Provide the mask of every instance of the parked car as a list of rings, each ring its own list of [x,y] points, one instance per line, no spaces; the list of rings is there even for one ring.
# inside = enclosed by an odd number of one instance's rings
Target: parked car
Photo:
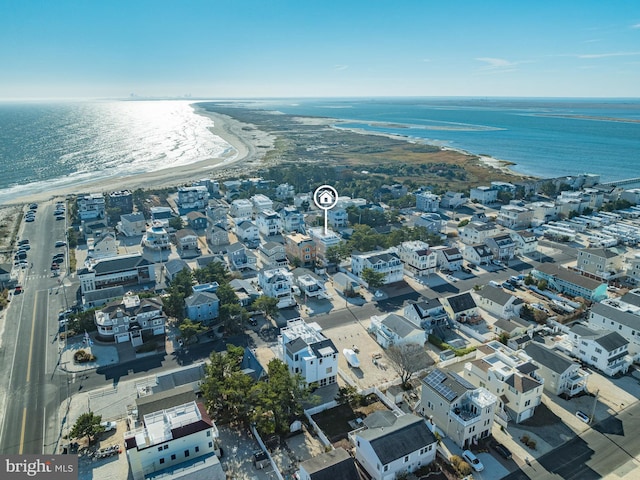
[[[472,467],[475,471],[479,472],[483,470],[484,470],[484,466],[480,460],[470,451],[466,449],[463,453],[463,457]]]
[[[506,447],[503,445],[499,443],[495,443],[493,446],[497,453],[507,460],[512,458],[512,454],[510,450]]]
[[[21,285],[17,285],[14,290],[14,294],[19,294],[23,292],[23,289]]]
[[[579,410],[577,410],[575,415],[581,420],[586,423],[590,423],[590,419],[588,415],[587,415],[583,412]]]
[[[474,264],[469,264],[467,265],[469,269],[476,270],[477,268],[478,267]]]
[[[510,291],[516,291],[515,287],[510,283],[509,282],[505,282],[502,284],[502,288],[506,289]]]
[[[100,425],[105,428],[105,432],[109,431],[114,430],[118,427],[117,426],[116,422],[112,421],[108,421],[110,422],[101,422]]]
[[[66,242],[64,241],[58,241],[55,243],[55,247],[62,247],[66,246]]]
[[[18,245],[25,245],[30,243],[29,240],[30,239],[21,239],[18,243]]]

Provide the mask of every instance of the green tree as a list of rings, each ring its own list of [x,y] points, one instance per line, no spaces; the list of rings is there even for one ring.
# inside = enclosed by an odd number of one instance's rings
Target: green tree
[[[380,287],[384,285],[384,281],[386,276],[383,272],[377,272],[370,268],[364,268],[361,273],[361,277],[368,285],[370,289],[375,289]]]
[[[548,286],[548,282],[546,280],[542,279],[537,282],[537,288],[540,290],[546,290]]]
[[[357,390],[354,386],[348,385],[344,387],[340,387],[335,399],[338,404],[348,404],[352,406],[358,405],[361,401],[363,397]]]
[[[180,323],[178,327],[180,331],[181,335],[185,342],[185,343],[189,343],[189,341],[195,337],[200,333],[202,333],[208,329],[199,322],[193,321],[188,318],[184,318]]]
[[[89,411],[90,412],[81,414],[73,426],[69,434],[70,438],[78,438],[88,437],[89,443],[92,443],[96,435],[97,435],[106,429],[100,425],[103,416],[94,414],[93,412]]]
[[[457,226],[459,228],[461,228],[469,224],[470,222],[470,220],[469,219],[465,219],[461,221],[460,221]]]
[[[535,278],[530,274],[528,274],[524,279],[524,281],[525,285],[529,286],[535,284],[536,282]]]
[[[226,335],[231,335],[242,332],[244,324],[248,318],[247,312],[241,307],[239,303],[226,303],[220,306],[220,321],[224,329]]]
[[[201,268],[193,270],[193,276],[200,284],[216,282],[221,286],[229,281],[231,277],[230,273],[227,269],[226,265],[218,261],[214,261]]]
[[[553,197],[556,195],[557,191],[556,187],[554,183],[550,181],[548,181],[543,183],[540,187],[540,192],[545,195],[549,197]]]
[[[276,298],[263,295],[254,300],[251,306],[253,310],[259,311],[263,312],[265,316],[272,318],[276,315],[278,311],[278,306],[277,308],[278,301]]]
[[[513,198],[513,194],[507,191],[499,191],[497,195],[498,200],[504,205],[509,204],[509,203]]]
[[[67,240],[69,248],[72,249],[76,248],[78,245],[78,237],[77,233],[74,228],[69,228],[67,231]]]
[[[180,320],[184,318],[185,303],[184,300],[192,294],[192,286],[193,280],[191,272],[185,268],[174,277],[168,289],[168,295],[163,298],[163,306],[167,314]]]
[[[325,252],[325,256],[328,262],[332,264],[337,264],[348,257],[350,254],[347,244],[341,242],[337,245],[328,247]]]
[[[168,223],[170,227],[176,230],[176,231],[182,229],[184,225],[184,223],[181,217],[180,216],[176,216],[171,218],[170,218]]]

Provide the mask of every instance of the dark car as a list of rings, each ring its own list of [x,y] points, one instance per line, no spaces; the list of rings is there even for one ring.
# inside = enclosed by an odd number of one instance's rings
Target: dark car
[[[469,269],[471,269],[476,270],[477,268],[478,267],[474,264],[469,264],[467,265]]]
[[[52,263],[57,263],[59,264],[64,262],[64,259],[60,257],[59,257],[52,259]]]
[[[493,446],[497,453],[507,460],[512,458],[512,454],[508,448],[503,445],[499,443],[495,443]]]
[[[66,246],[66,242],[64,241],[58,241],[55,243],[55,247],[62,247]]]

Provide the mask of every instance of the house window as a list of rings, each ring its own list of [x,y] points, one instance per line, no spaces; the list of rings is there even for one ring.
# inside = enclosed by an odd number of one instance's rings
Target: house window
[[[385,465],[383,471],[386,471],[384,472],[388,471],[388,465]]]
[[[409,460],[409,457],[408,455],[404,457],[404,461],[406,464]]]
[[[527,407],[530,405],[531,401],[532,400],[528,400],[526,401],[524,406]]]
[[[168,444],[165,444],[163,447],[164,450],[168,449]]]
[[[213,443],[211,442],[209,442],[208,445],[209,448],[212,448],[213,447]]]
[[[199,450],[199,446],[195,446],[195,452],[198,453],[200,449]]]
[[[172,454],[171,457],[172,462],[174,460],[176,460],[176,454]]]
[[[357,442],[357,446],[360,447],[360,443],[358,439]]]
[[[209,429],[206,433],[207,438],[208,437],[211,437],[211,432]]]
[[[592,356],[591,359],[592,361],[597,362],[598,360],[598,358],[594,356]]]
[[[184,451],[184,454],[185,458],[189,457],[190,453],[188,449]]]
[[[165,459],[164,458],[160,458],[159,461],[160,464],[164,464],[165,463]]]
[[[599,348],[597,348],[595,349],[596,353],[601,354],[602,352],[603,351]]]
[[[326,370],[327,375],[328,374],[332,372],[332,367],[328,367]]]
[[[162,451],[162,446],[159,446],[157,449],[159,452]]]

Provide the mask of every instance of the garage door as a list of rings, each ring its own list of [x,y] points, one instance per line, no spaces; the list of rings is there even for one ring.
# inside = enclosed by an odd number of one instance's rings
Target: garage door
[[[128,342],[129,340],[129,335],[128,333],[124,333],[122,334],[117,334],[115,337],[116,342],[119,343]]]

